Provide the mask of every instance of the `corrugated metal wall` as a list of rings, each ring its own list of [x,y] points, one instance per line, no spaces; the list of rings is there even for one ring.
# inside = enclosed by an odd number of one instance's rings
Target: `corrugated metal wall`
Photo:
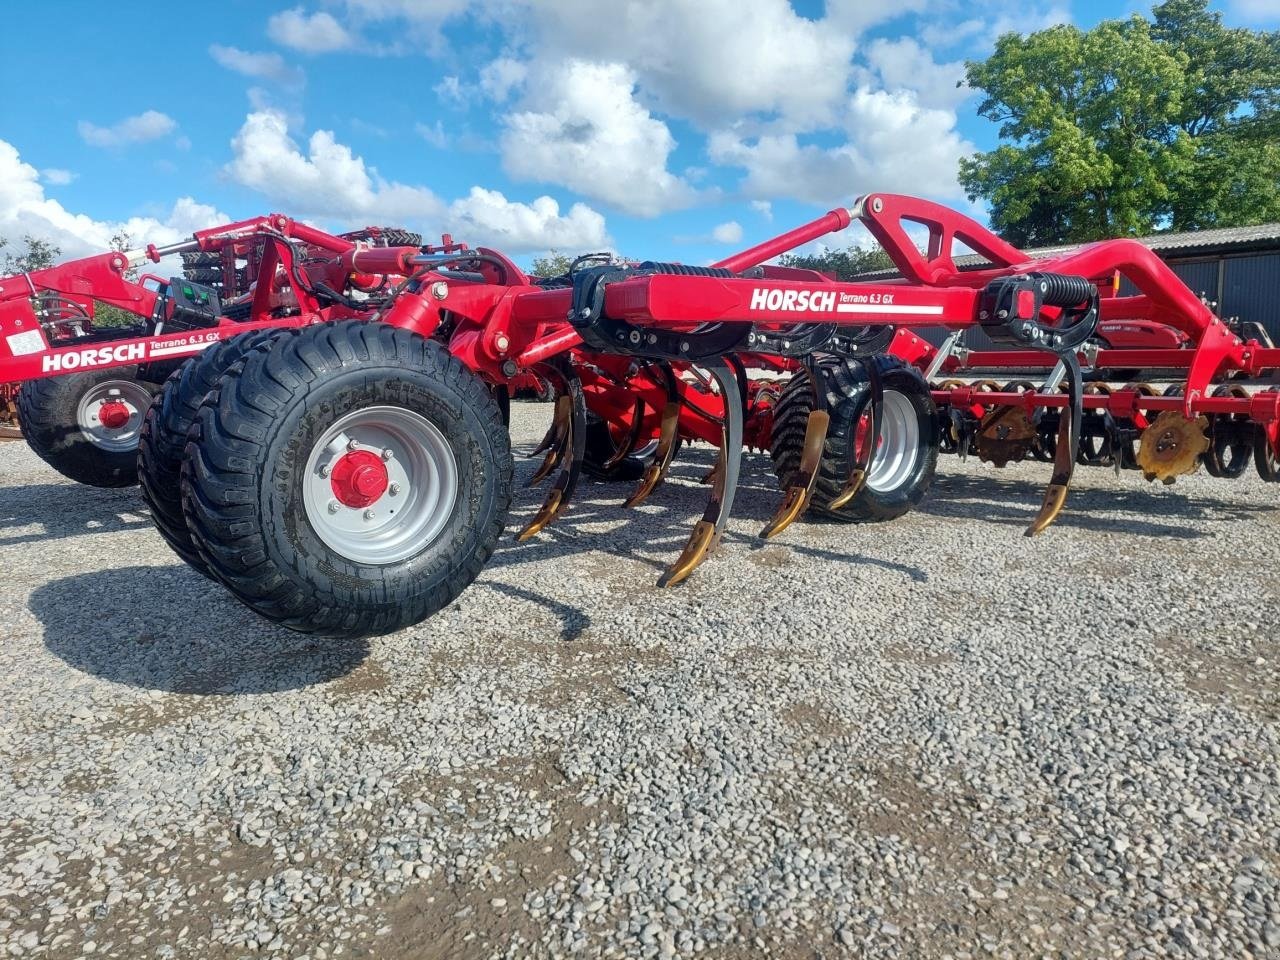
[[[1217,299],[1219,259],[1184,262],[1170,264],[1173,271],[1187,285],[1190,290],[1198,296],[1202,294],[1212,301]],[[1132,296],[1138,293],[1137,288],[1128,280],[1122,277],[1120,291],[1121,296]]]
[[[1219,260],[1215,260],[1170,264],[1174,272],[1196,296],[1202,295],[1211,301],[1217,301],[1218,294]]]
[[[1280,342],[1280,253],[1232,258],[1226,259],[1220,313],[1225,318],[1238,317],[1242,320],[1260,323],[1275,341]]]

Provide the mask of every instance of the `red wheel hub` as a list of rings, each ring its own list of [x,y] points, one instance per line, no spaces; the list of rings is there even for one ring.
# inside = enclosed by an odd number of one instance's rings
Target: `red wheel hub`
[[[129,422],[131,415],[128,406],[120,400],[106,400],[100,406],[98,412],[99,422],[108,429],[114,430],[123,428]]]
[[[872,416],[869,410],[859,420],[855,429],[855,450],[860,455],[865,455],[868,441],[871,432],[872,422]],[[880,437],[877,447],[883,444],[883,437]]]
[[[386,492],[388,485],[388,473],[380,456],[368,450],[355,450],[343,454],[334,465],[331,475],[331,487],[336,500],[350,508],[362,508],[373,504]]]

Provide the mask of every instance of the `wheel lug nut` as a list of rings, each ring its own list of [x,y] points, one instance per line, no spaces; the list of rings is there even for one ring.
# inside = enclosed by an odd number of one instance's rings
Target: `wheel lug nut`
[[[381,456],[384,461],[390,461],[393,457],[393,452],[390,448],[386,448],[381,451]]]
[[[393,483],[389,485],[388,491],[390,495],[394,496],[399,494],[401,489],[400,485],[397,483]]]
[[[319,475],[323,478],[327,478],[330,474],[331,471],[329,465],[324,464],[319,467]]]
[[[376,513],[371,509],[366,509],[363,514],[363,518],[367,521],[374,519]]]
[[[340,507],[339,503],[335,500],[330,500],[327,506],[327,509],[330,514],[335,514],[339,511]]]
[[[358,447],[358,443],[354,438],[348,441],[347,447],[348,451],[355,451]]]

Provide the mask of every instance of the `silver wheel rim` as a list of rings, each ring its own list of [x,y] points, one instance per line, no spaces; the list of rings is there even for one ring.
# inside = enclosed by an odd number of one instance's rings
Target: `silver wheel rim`
[[[94,445],[112,453],[126,453],[137,449],[140,432],[145,413],[152,400],[151,392],[135,381],[121,379],[104,381],[94,385],[82,395],[76,409],[76,421],[81,433]],[[120,402],[128,410],[128,419],[121,427],[108,427],[101,422],[100,411],[104,403]]]
[[[910,397],[898,391],[886,390],[884,396],[882,426],[880,442],[871,463],[866,486],[879,493],[888,493],[898,488],[910,478],[920,458],[920,429],[918,416]]]
[[[314,445],[306,465],[303,486],[304,509],[311,526],[324,544],[347,560],[368,564],[392,564],[420,553],[440,535],[452,515],[459,491],[457,460],[444,434],[428,419],[403,407],[373,406],[349,413],[332,424]],[[369,505],[349,506],[339,500],[331,477],[343,456],[356,451],[376,453],[386,470],[386,490]]]

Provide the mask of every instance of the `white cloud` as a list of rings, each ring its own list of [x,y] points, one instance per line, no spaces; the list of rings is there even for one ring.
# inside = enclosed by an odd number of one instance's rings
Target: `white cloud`
[[[865,58],[885,89],[913,91],[921,106],[951,110],[973,94],[968,88],[958,85],[965,78],[965,66],[962,60],[938,64],[931,53],[909,36],[894,40],[880,39],[872,41],[865,50]]]
[[[475,245],[482,244],[517,253],[554,247],[565,249],[599,248],[610,244],[604,217],[583,203],[575,203],[564,216],[554,198],[542,195],[528,204],[508,200],[502,193],[474,186],[468,195],[447,204],[427,188],[387,181],[328,130],[312,133],[305,154],[289,134],[284,116],[275,111],[250,113],[233,142],[234,158],[225,171],[236,181],[257,190],[295,216],[325,219],[349,226],[375,224],[410,225],[429,233],[448,230]]]
[[[463,105],[469,98],[471,90],[465,87],[457,76],[448,75],[431,88],[441,100],[456,106]]]
[[[504,102],[513,91],[524,83],[527,75],[527,67],[523,62],[507,57],[502,57],[491,62],[480,70],[480,89],[495,102]]]
[[[1072,21],[1069,6],[1030,4],[1012,7],[1000,0],[974,1],[963,8],[968,16],[965,20],[958,21],[948,18],[926,23],[918,33],[918,38],[925,47],[932,49],[958,49],[971,58],[991,50],[998,37],[1009,32],[1025,34]]]
[[[106,127],[98,126],[88,121],[81,121],[78,126],[81,138],[90,145],[102,147],[115,147],[158,139],[172,132],[177,126],[176,122],[166,114],[153,110],[148,110],[144,113],[126,118],[113,125]]]
[[[676,143],[665,123],[657,119],[633,98],[634,76],[625,66],[573,60],[545,68],[528,86],[538,94],[525,110],[506,115],[501,141],[504,168],[512,177],[560,184],[587,196],[640,216],[650,216],[691,204],[696,193],[687,183],[667,170],[667,161]]]
[[[430,145],[439,149],[445,149],[449,146],[450,140],[449,135],[444,129],[441,121],[437,119],[434,125],[430,126],[421,122],[415,123],[415,131]]]
[[[566,57],[626,63],[646,93],[653,95],[665,111],[708,125],[721,122],[726,114],[779,113],[796,123],[807,124],[820,120],[845,94],[855,42],[849,32],[798,15],[787,0],[628,0],[609,4],[607,29],[602,29],[598,0],[529,0],[533,29],[538,31],[541,58],[553,63]]]
[[[379,54],[440,55],[451,53],[441,28],[445,22],[458,14],[479,12],[481,19],[488,13],[485,4],[478,5],[470,0],[330,0],[330,6],[341,6],[342,24],[328,14],[316,14],[333,21],[333,26],[325,24],[325,32],[337,43],[338,33],[332,27],[337,26],[346,36],[345,48],[355,48]],[[492,4],[505,14],[506,0]],[[299,17],[305,17],[302,7],[290,12]]]
[[[429,189],[385,181],[347,146],[337,142],[332,131],[318,130],[310,138],[306,155],[289,135],[286,117],[278,111],[260,111],[249,114],[232,143],[234,157],[226,167],[227,174],[238,183],[256,189],[298,216],[330,217],[347,222],[371,222],[379,220],[398,223],[408,219],[438,219],[445,204]]]
[[[268,20],[267,31],[272,40],[282,45],[310,54],[324,53],[344,49],[352,45],[353,37],[331,14],[321,11],[309,15],[299,6],[274,15]]]
[[[773,218],[772,203],[766,200],[754,200],[750,202],[750,206],[767,221],[772,222]]]
[[[251,52],[217,44],[209,46],[209,53],[218,64],[241,75],[273,82],[290,89],[301,89],[305,83],[305,74],[300,68],[287,64],[281,55],[274,53]]]
[[[736,244],[742,240],[743,230],[740,224],[734,220],[717,225],[713,228],[711,236],[715,242],[725,244]]]
[[[53,186],[63,186],[68,185],[78,178],[78,174],[64,169],[56,168],[46,168],[40,171],[41,178],[47,183]]]
[[[475,244],[481,244],[514,253],[546,250],[552,248],[563,250],[596,250],[611,247],[612,242],[606,230],[604,217],[583,203],[574,203],[566,216],[561,216],[558,203],[552,197],[540,196],[529,204],[509,202],[501,192],[472,187],[469,196],[454,201],[450,206],[448,217],[451,231]]]
[[[832,27],[855,34],[859,34],[874,26],[907,14],[922,12],[930,6],[930,0],[899,0],[893,3],[874,3],[867,0],[826,0],[825,6],[827,19]]]
[[[384,20],[400,17],[413,21],[438,23],[473,6],[468,0],[346,0],[346,5],[353,14],[372,20]]]
[[[190,197],[179,198],[164,218],[137,216],[117,221],[100,221],[86,215],[69,211],[58,201],[46,197],[35,168],[23,162],[17,149],[7,142],[0,139],[0,238],[19,244],[28,235],[49,241],[61,248],[61,259],[70,259],[107,251],[114,235],[125,231],[139,245],[146,243],[168,244],[187,238],[196,230],[228,222],[229,218],[212,206],[198,203]]]
[[[707,148],[715,162],[744,168],[747,175],[741,186],[748,195],[763,198],[786,196],[818,204],[840,203],[870,191],[914,193],[956,200],[963,195],[956,179],[959,157],[974,150],[954,129],[954,112],[921,108],[910,91],[889,92],[860,88],[851,96],[845,118],[847,141],[833,148],[801,143],[791,134],[760,136],[752,144],[727,131],[711,135]]]

